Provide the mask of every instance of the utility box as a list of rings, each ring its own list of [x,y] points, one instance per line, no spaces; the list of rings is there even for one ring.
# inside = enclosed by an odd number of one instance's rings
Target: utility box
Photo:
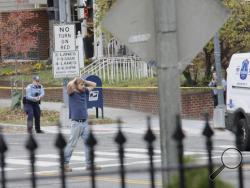
[[[214,128],[220,129],[224,129],[225,127],[225,107],[224,105],[222,106],[218,106],[214,109],[213,114],[213,124]]]
[[[96,83],[96,88],[89,92],[87,106],[89,108],[96,108],[96,118],[100,117],[99,116],[99,107],[101,110],[102,114],[102,118],[104,118],[103,105],[103,95],[102,82],[101,80],[98,76],[94,75],[89,75],[84,78],[85,79]]]

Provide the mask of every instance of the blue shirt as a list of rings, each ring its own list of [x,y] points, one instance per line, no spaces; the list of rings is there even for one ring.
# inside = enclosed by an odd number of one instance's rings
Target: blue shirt
[[[218,91],[216,87],[217,87],[217,83],[212,81],[211,81],[208,86],[211,87],[215,87],[213,90],[213,94],[216,95],[218,94]],[[226,90],[227,84],[227,83],[225,79],[222,79],[222,85],[225,93]]]
[[[26,99],[30,100],[31,101],[37,102],[36,98],[39,97],[43,97],[45,94],[43,86],[39,84],[40,85],[29,84],[26,88]]]
[[[84,92],[73,92],[73,93],[69,95],[69,118],[73,120],[87,120],[88,116],[87,107],[87,96],[89,93],[89,91],[87,90]]]

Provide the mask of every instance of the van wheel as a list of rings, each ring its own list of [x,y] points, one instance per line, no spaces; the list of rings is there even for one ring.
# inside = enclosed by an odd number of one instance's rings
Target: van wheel
[[[240,119],[239,123],[240,131],[240,149],[243,151],[250,151],[250,134],[249,127],[248,127],[246,119]]]

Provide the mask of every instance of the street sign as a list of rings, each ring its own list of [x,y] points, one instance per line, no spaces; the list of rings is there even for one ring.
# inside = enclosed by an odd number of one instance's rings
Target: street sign
[[[54,78],[68,78],[78,76],[80,76],[78,51],[69,51],[65,52],[53,52],[53,66]]]
[[[117,39],[124,43],[133,51],[142,58],[148,61],[155,60],[155,32],[154,23],[153,0],[118,0],[107,14],[102,23],[106,29],[110,31]]]
[[[212,38],[215,33],[227,19],[229,15],[229,11],[225,9],[219,1],[215,0],[178,0],[176,3],[177,37],[178,57],[178,61],[181,71],[185,68],[202,48],[208,40]],[[154,5],[152,0],[118,0],[107,14],[102,23],[104,27],[108,30],[119,40],[128,46],[133,51],[143,59],[147,61],[156,61],[155,36],[156,38],[155,30]],[[168,27],[165,32],[170,32]],[[169,20],[162,20],[162,22],[166,22]]]
[[[74,51],[75,49],[75,25],[73,24],[62,24],[60,25],[54,25],[54,40],[55,44],[54,51]]]
[[[181,70],[184,70],[188,64],[192,61],[199,51],[201,51],[208,41],[214,37],[215,33],[219,30],[229,17],[230,13],[222,4],[221,1],[215,0],[179,0],[176,1],[177,9],[177,37],[178,41],[177,42],[179,59],[178,59],[181,66]]]

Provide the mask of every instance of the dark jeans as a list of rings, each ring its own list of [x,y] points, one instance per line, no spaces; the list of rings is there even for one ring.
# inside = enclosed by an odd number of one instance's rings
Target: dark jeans
[[[33,103],[27,102],[29,103],[26,103],[24,107],[25,109],[25,111],[27,115],[27,126],[28,132],[31,132],[33,128],[33,118],[35,118],[35,129],[36,131],[40,131],[40,118],[41,112],[40,107],[38,103],[32,102]]]
[[[214,106],[215,108],[218,104],[218,99],[217,95],[213,95]]]
[[[218,104],[218,96],[214,94],[213,95],[214,106],[215,108]],[[223,93],[224,97],[224,104],[226,104],[226,92]]]

